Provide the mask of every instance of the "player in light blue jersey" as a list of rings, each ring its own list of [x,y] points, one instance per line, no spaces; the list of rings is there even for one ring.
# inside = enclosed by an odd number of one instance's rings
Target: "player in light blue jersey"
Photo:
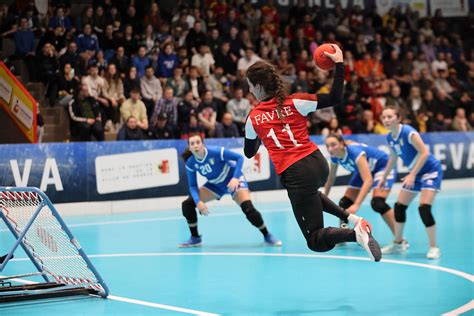
[[[328,151],[331,156],[331,164],[329,176],[324,188],[327,196],[335,180],[338,167],[340,165],[348,171],[353,173],[345,193],[339,202],[339,206],[353,214],[357,212],[365,198],[372,188],[374,189],[372,194],[371,205],[374,211],[380,214],[393,233],[395,224],[393,209],[385,202],[396,179],[396,172],[394,169],[389,175],[388,180],[383,188],[376,188],[383,175],[389,159],[389,156],[384,152],[376,148],[359,143],[344,140],[340,134],[331,134],[324,140]]]
[[[432,205],[437,192],[440,190],[443,173],[440,162],[429,152],[418,132],[409,125],[400,124],[401,119],[399,109],[392,106],[387,106],[383,111],[381,117],[382,123],[391,132],[386,136],[391,149],[391,154],[389,162],[379,186],[383,186],[391,170],[394,168],[399,156],[410,171],[403,179],[403,185],[394,208],[395,214],[395,239],[393,244],[381,250],[385,253],[401,252],[407,249],[403,245],[402,239],[403,231],[406,218],[406,210],[419,191],[421,192],[419,208],[419,213],[428,235],[430,247],[426,256],[430,259],[438,259],[442,253],[436,243],[436,227],[434,218],[432,212]]]
[[[253,205],[250,196],[248,185],[242,172],[242,166],[245,158],[239,154],[221,147],[206,147],[203,142],[202,138],[198,135],[193,135],[188,140],[188,149],[182,154],[186,162],[186,170],[190,195],[182,204],[182,208],[183,214],[187,221],[191,232],[191,237],[185,242],[179,245],[182,247],[196,247],[201,245],[202,239],[198,232],[196,207],[200,214],[207,216],[209,212],[206,202],[221,198],[225,194],[229,193],[235,201],[241,208],[250,223],[259,229],[263,235],[265,244],[275,246],[281,246],[282,242],[269,233],[261,215]],[[197,172],[208,180],[202,187],[198,188],[197,177]]]

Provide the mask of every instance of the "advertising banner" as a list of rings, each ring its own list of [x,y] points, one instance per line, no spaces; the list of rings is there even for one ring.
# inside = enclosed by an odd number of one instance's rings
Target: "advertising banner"
[[[170,141],[159,140],[153,141],[70,143],[7,145],[0,145],[0,186],[35,186],[46,192],[55,203],[90,201],[105,201],[177,196],[188,194],[186,174],[184,162],[180,155],[187,146],[185,141],[180,140]],[[474,133],[462,133],[451,132],[422,134],[422,137],[435,157],[441,161],[445,179],[474,177]],[[262,146],[254,158],[245,160],[243,170],[252,191],[282,189],[266,149]],[[347,137],[355,141],[375,146],[387,152],[390,152],[384,136],[363,134]],[[243,154],[243,139],[206,139],[206,145],[223,147]],[[338,177],[335,184],[347,184],[350,174],[343,168],[338,168]],[[328,158],[323,137],[315,136],[311,139],[319,146],[324,155]],[[399,179],[408,171],[399,158]],[[204,183],[205,179],[201,176],[197,182]]]
[[[434,16],[436,10],[440,9],[443,17],[461,17],[469,15],[469,0],[431,0],[430,4],[431,6],[431,15]]]
[[[27,140],[33,143],[37,142],[36,124],[37,106],[37,102],[16,78],[5,65],[4,63],[0,61],[0,105],[10,117],[18,128],[20,132],[24,134]]]

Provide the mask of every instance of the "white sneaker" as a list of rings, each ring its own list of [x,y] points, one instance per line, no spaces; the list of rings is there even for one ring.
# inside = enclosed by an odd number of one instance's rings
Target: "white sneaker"
[[[436,259],[440,258],[441,254],[440,248],[436,247],[430,247],[430,248],[426,256],[429,259]]]
[[[371,225],[365,220],[361,217],[357,222],[354,228],[355,233],[357,242],[364,248],[372,259],[377,262],[381,260],[382,256],[381,250],[379,245],[375,239],[373,238],[371,233],[372,231]]]
[[[344,228],[345,229],[349,228],[349,227],[348,223],[347,223],[342,220],[339,221],[340,225],[340,228]]]
[[[405,240],[404,239],[401,243],[393,242],[390,244],[386,246],[384,246],[381,250],[383,255],[384,254],[402,253],[405,252],[409,247],[409,243]]]

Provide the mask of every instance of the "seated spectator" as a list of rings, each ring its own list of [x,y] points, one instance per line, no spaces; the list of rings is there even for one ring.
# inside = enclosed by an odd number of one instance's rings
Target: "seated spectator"
[[[69,104],[69,113],[71,120],[71,135],[79,138],[79,141],[90,141],[93,135],[97,141],[102,141],[105,139],[104,130],[102,125],[99,106],[97,102],[89,93],[89,87],[85,84],[81,84],[80,89],[77,95]]]
[[[228,41],[224,41],[221,46],[219,51],[215,57],[216,64],[215,62],[216,67],[218,66],[222,67],[224,71],[224,75],[228,77],[232,81],[236,75],[238,55],[233,54],[230,50],[230,44]]]
[[[142,130],[138,125],[137,123],[138,123],[137,119],[133,116],[129,116],[126,122],[119,131],[117,135],[117,140],[142,140],[146,139],[144,134]]]
[[[15,56],[25,61],[28,71],[30,81],[36,80],[35,66],[35,62],[34,58],[35,54],[35,49],[34,34],[32,30],[28,26],[26,18],[20,18],[20,24],[19,28],[15,33],[14,37],[15,43]]]
[[[97,65],[97,66],[99,70],[99,74],[102,76],[104,76],[107,69],[108,63],[108,62],[105,58],[104,53],[102,50],[98,50],[95,56],[89,59],[88,65],[94,64]]]
[[[173,88],[165,88],[163,96],[156,104],[154,108],[153,114],[151,118],[151,125],[155,125],[157,118],[159,114],[166,114],[168,124],[174,128],[177,128],[178,116],[178,100],[173,95]]]
[[[57,74],[59,70],[59,62],[56,56],[53,45],[46,43],[43,48],[41,53],[38,57],[37,62],[39,63],[38,68],[39,73],[39,77],[43,83],[46,87],[46,97],[49,98],[49,102],[50,106],[54,106],[55,97],[57,93]]]
[[[146,47],[144,46],[140,46],[138,50],[138,54],[133,57],[132,60],[132,65],[136,67],[137,69],[138,77],[141,78],[145,75],[145,71],[152,63],[149,57],[146,56]]]
[[[178,129],[182,130],[186,128],[189,124],[189,122],[191,115],[197,115],[197,111],[199,104],[193,97],[192,91],[188,90],[184,95],[184,99],[179,102],[177,108],[178,106]]]
[[[60,6],[59,5],[56,9],[56,14],[49,20],[48,29],[52,31],[53,30],[58,26],[65,29],[68,33],[69,32],[73,29],[73,25],[71,20],[69,16],[65,16],[64,12],[64,8]]]
[[[167,87],[171,87],[173,90],[173,94],[177,97],[181,98],[183,97],[185,92],[190,90],[189,84],[188,83],[183,77],[183,69],[180,67],[176,67],[173,71],[173,76],[167,79],[166,86]]]
[[[244,90],[240,87],[234,88],[234,97],[227,103],[226,108],[227,112],[229,112],[233,118],[234,123],[236,124],[239,130],[240,135],[242,136],[244,135],[245,123],[249,113],[250,113],[250,102],[244,98]]]
[[[453,119],[452,126],[453,131],[467,132],[472,130],[472,128],[467,119],[466,116],[464,108],[456,108],[456,113]]]
[[[85,65],[87,65],[89,61],[99,50],[98,39],[96,35],[92,33],[92,25],[88,23],[83,26],[83,33],[77,36],[76,41],[78,51]]]
[[[158,59],[157,73],[155,74],[163,81],[165,81],[173,76],[175,68],[179,66],[179,61],[177,55],[174,51],[174,47],[172,43],[168,41],[165,45],[163,49],[160,53]]]
[[[128,71],[125,77],[123,82],[124,88],[124,94],[126,98],[130,98],[130,91],[136,88],[139,89],[141,88],[140,80],[137,75],[137,70],[135,66],[131,66]]]
[[[75,74],[80,77],[84,75],[85,73],[85,65],[81,59],[81,58],[77,50],[77,44],[73,41],[72,41],[67,45],[67,49],[66,51],[60,58],[60,64],[62,69],[66,63],[69,63],[74,70],[75,70]]]
[[[119,114],[119,109],[125,99],[124,92],[123,84],[121,79],[114,64],[109,64],[105,76],[104,86],[103,93],[104,97],[108,100],[109,105],[106,110],[107,118],[111,120],[113,124],[117,125],[120,123]]]
[[[196,100],[200,101],[200,96],[206,91],[206,87],[204,82],[202,78],[199,74],[198,68],[194,66],[192,66],[189,68],[187,81],[188,85],[193,93],[193,95]]]
[[[198,70],[200,74],[203,78],[207,78],[214,69],[215,60],[210,52],[210,51],[209,47],[204,44],[200,45],[198,53],[194,54],[192,57],[191,61],[191,65],[197,67]]]
[[[327,127],[324,127],[321,132],[321,135],[325,137],[326,137],[330,134],[334,134],[333,133],[337,134],[342,135],[342,130],[340,126],[339,127],[339,122],[337,118],[334,115],[330,120]]]
[[[374,118],[373,112],[370,110],[364,110],[362,114],[362,117],[361,122],[363,127],[361,128],[363,129],[357,132],[364,133],[374,133],[375,131],[375,127],[377,123],[375,119]]]
[[[239,137],[241,136],[238,129],[237,125],[233,122],[233,118],[231,113],[227,112],[223,114],[222,121],[216,124],[216,128],[215,137],[220,138],[230,138]]]
[[[189,124],[181,129],[179,130],[181,131],[180,138],[182,139],[186,139],[186,140],[190,137],[194,135],[199,135],[203,140],[205,136],[205,130],[199,123],[199,121],[197,115],[193,114],[189,117]]]
[[[293,83],[291,87],[291,93],[308,93],[309,91],[309,87],[307,73],[305,70],[300,70],[296,79]]]
[[[229,92],[230,81],[223,73],[223,69],[221,66],[217,66],[214,70],[214,73],[210,75],[206,83],[206,89],[213,91],[213,96],[219,99],[223,102],[227,103],[229,100],[227,96]]]
[[[130,98],[124,101],[120,109],[121,119],[126,122],[131,115],[137,120],[137,126],[144,130],[147,130],[149,125],[148,123],[148,119],[145,105],[140,99],[140,88],[133,88],[130,93]]]
[[[63,68],[63,71],[59,72],[57,83],[58,81],[58,89],[59,105],[64,106],[62,107],[67,107],[69,103],[74,97],[77,88],[80,82],[78,77],[74,74],[76,73],[69,63],[66,63]]]
[[[213,102],[213,96],[212,91],[207,90],[204,94],[202,101],[198,109],[198,117],[200,122],[205,129],[208,137],[213,137],[215,132],[217,115],[217,107],[215,102]]]
[[[114,55],[110,60],[110,64],[111,63],[115,64],[122,78],[125,78],[131,66],[129,57],[125,54],[125,50],[123,46],[119,46],[116,51]]]
[[[166,114],[162,113],[160,113],[157,117],[155,124],[151,126],[148,135],[150,139],[175,139],[175,131],[173,127],[171,125],[167,123],[167,118]]]
[[[89,91],[89,95],[97,100],[102,107],[108,107],[108,100],[104,97],[103,92],[105,84],[105,81],[103,77],[99,75],[99,70],[97,64],[93,64],[88,67],[88,71],[89,75],[82,78],[82,83],[88,87]]]
[[[435,113],[434,118],[429,121],[429,131],[434,132],[442,132],[447,131],[449,130],[449,126],[447,122],[449,120],[447,120],[442,112],[439,112]]]
[[[238,76],[241,77],[245,77],[245,73],[249,67],[253,65],[253,64],[261,59],[261,58],[257,56],[252,48],[247,48],[245,51],[245,56],[240,58],[238,61],[237,66]]]
[[[143,102],[144,102],[147,109],[147,116],[150,117],[152,116],[155,105],[159,99],[161,99],[163,92],[160,80],[154,76],[154,70],[151,65],[146,67],[145,74],[140,80],[141,93],[143,98]]]

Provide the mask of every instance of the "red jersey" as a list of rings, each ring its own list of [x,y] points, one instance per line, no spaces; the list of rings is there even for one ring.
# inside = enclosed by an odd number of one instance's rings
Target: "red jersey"
[[[307,114],[316,110],[318,102],[315,94],[297,93],[287,97],[284,102],[282,108],[283,121],[279,119],[276,109],[277,103],[275,98],[264,102],[260,102],[250,113],[245,126],[245,137],[248,139],[260,138],[268,151],[277,173],[280,174],[290,166],[318,149],[315,143],[310,140],[307,128]]]

